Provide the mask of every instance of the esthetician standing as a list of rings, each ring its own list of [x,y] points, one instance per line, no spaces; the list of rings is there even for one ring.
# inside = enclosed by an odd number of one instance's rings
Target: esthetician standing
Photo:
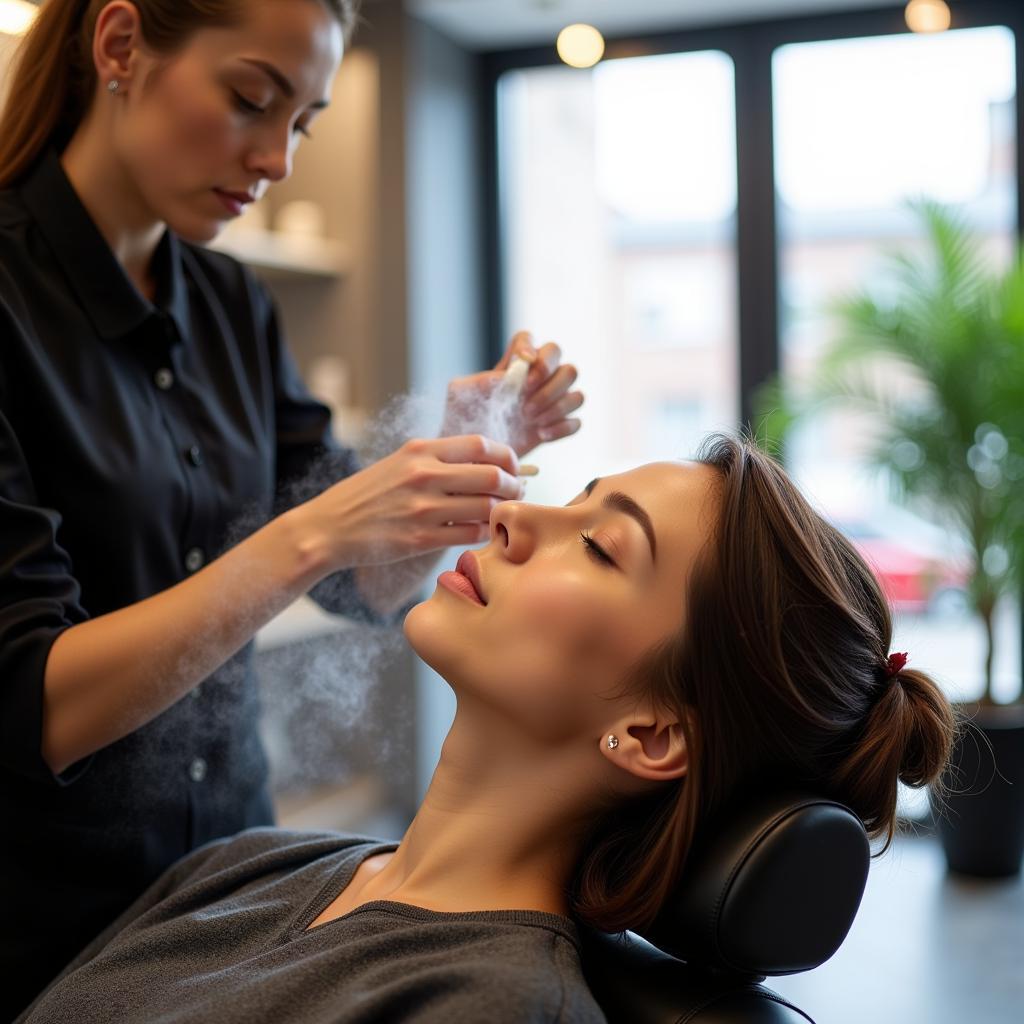
[[[355,15],[349,0],[47,0],[26,43],[0,126],[0,808],[3,825],[0,1019],[11,1019],[86,942],[177,858],[210,839],[272,821],[250,667],[250,639],[261,625],[307,590],[331,610],[369,618],[391,614],[413,594],[443,547],[483,540],[492,505],[521,493],[514,450],[470,436],[415,441],[365,470],[331,441],[328,411],[306,392],[285,347],[268,293],[237,262],[202,248],[243,204],[289,174],[295,147],[325,102]],[[522,334],[511,345],[531,357],[529,425],[519,450],[574,432],[581,397],[553,344],[536,352]],[[318,494],[292,486],[316,461],[320,480],[338,481]],[[266,523],[232,548],[230,528],[242,515]],[[494,371],[460,381],[457,388],[484,388],[496,378]]]

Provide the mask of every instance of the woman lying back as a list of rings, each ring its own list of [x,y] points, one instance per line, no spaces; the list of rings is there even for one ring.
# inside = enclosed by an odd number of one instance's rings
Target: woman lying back
[[[592,482],[564,508],[505,501],[492,512],[490,544],[459,559],[459,572],[442,574],[434,594],[409,613],[404,628],[412,647],[454,688],[458,708],[427,795],[400,844],[352,836],[259,829],[210,844],[186,857],[72,963],[23,1019],[42,1021],[323,1021],[598,1021],[604,1018],[586,987],[579,961],[578,928],[643,929],[680,879],[692,841],[710,815],[755,786],[801,784],[844,801],[887,847],[895,827],[897,781],[918,787],[935,780],[947,757],[954,726],[950,705],[927,675],[890,659],[891,615],[876,580],[849,542],[810,508],[778,464],[744,439],[708,437],[695,462],[653,464]]]

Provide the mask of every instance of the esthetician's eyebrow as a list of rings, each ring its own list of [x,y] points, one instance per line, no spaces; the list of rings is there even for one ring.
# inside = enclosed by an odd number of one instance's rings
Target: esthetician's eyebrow
[[[277,86],[287,99],[292,99],[295,95],[295,88],[286,76],[272,64],[256,58],[239,58],[245,62],[262,70]],[[328,106],[328,100],[321,100],[308,105],[314,109],[322,109]]]
[[[604,507],[621,512],[632,517],[642,527],[650,547],[653,562],[656,558],[656,537],[651,519],[648,513],[632,498],[620,491],[614,491],[606,495],[602,503]],[[585,487],[586,495],[590,495],[601,478],[595,478]]]

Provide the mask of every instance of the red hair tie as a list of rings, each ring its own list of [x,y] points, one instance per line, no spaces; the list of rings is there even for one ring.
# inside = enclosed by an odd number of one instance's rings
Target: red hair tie
[[[886,677],[892,677],[898,674],[904,667],[908,659],[908,652],[896,652],[889,655],[886,664]]]

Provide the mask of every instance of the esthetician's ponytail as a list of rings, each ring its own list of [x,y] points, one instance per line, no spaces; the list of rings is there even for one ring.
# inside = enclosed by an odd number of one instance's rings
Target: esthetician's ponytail
[[[707,439],[696,460],[719,471],[721,511],[714,538],[696,560],[686,597],[687,617],[679,634],[647,657],[627,684],[640,698],[670,710],[679,718],[688,747],[688,775],[647,797],[613,807],[594,826],[574,881],[573,906],[578,917],[600,930],[612,932],[649,925],[680,880],[689,851],[707,821],[735,799],[761,788],[801,787],[838,800],[856,812],[882,853],[895,835],[898,781],[915,788],[938,783],[958,725],[948,699],[916,662],[926,660],[928,651],[910,650],[910,668],[902,652],[891,652],[892,626],[889,606],[876,578],[852,544],[808,504],[780,465],[749,440],[718,434]]]
[[[78,44],[86,11],[96,5],[87,0],[48,0],[42,6],[33,25],[19,46],[10,80],[10,85],[5,106],[0,117],[0,189],[14,184],[35,161],[50,140],[64,135],[70,137],[67,127],[77,124],[84,110],[86,97],[92,94],[91,82],[84,81]],[[91,55],[87,66],[92,69]]]
[[[17,50],[7,100],[0,116],[0,189],[14,185],[50,145],[62,152],[87,111],[96,91],[96,73],[91,49],[98,16],[110,0],[45,0],[34,22]],[[139,14],[144,39],[154,52],[169,55],[181,48],[196,30],[239,23],[250,0],[133,0]],[[347,43],[356,24],[359,0],[320,0],[340,23]]]

